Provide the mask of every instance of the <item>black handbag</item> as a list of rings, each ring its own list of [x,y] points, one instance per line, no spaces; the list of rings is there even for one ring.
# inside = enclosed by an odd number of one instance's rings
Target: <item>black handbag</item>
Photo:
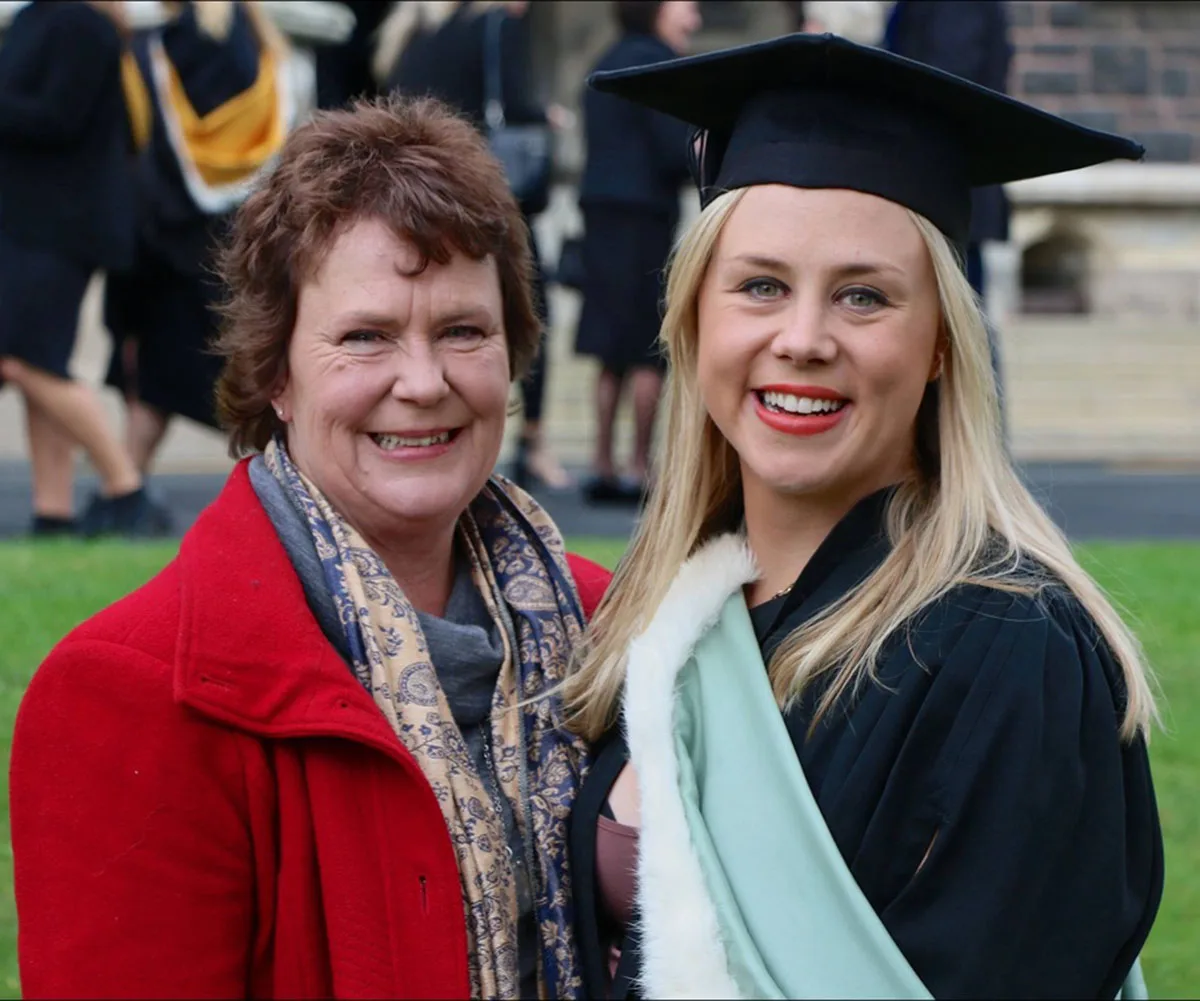
[[[563,240],[558,264],[550,280],[567,288],[583,292],[586,275],[583,251],[583,236],[569,236]]]
[[[485,14],[485,122],[490,146],[503,168],[512,192],[527,214],[533,214],[543,209],[548,202],[552,160],[552,145],[549,127],[543,124],[509,125],[506,120],[502,89],[501,52],[501,23],[506,14],[501,8]]]

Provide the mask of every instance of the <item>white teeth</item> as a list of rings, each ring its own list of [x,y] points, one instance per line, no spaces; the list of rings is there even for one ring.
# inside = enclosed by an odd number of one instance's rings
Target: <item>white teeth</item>
[[[391,450],[402,447],[425,447],[447,443],[450,439],[450,431],[445,431],[438,435],[417,437],[403,437],[391,434],[373,434],[372,438],[385,450]]]
[[[846,400],[834,400],[822,398],[811,398],[776,392],[768,391],[759,394],[764,404],[772,410],[789,412],[798,414],[829,413],[839,411],[845,404]]]

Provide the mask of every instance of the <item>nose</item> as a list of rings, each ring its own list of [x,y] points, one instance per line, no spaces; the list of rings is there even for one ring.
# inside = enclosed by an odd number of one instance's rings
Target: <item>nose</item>
[[[423,407],[434,406],[449,393],[449,385],[446,378],[445,362],[435,344],[426,338],[417,338],[408,346],[408,350],[398,352],[395,375],[392,388],[392,395],[396,400]]]
[[[827,365],[833,362],[837,354],[837,342],[831,330],[828,306],[821,296],[796,295],[789,311],[782,317],[782,324],[771,343],[772,354],[799,367],[815,365]]]

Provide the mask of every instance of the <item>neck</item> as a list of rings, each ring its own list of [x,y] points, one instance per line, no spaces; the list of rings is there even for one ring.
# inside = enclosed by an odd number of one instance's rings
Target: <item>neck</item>
[[[455,571],[454,551],[456,524],[452,523],[449,527],[435,531],[420,531],[407,533],[403,538],[380,539],[364,535],[364,539],[385,565],[415,609],[436,616],[443,616],[454,583]]]
[[[752,607],[769,600],[793,584],[827,536],[856,503],[872,491],[851,495],[786,495],[770,489],[755,479],[743,481],[744,518],[748,543],[763,574],[746,589],[747,604]]]

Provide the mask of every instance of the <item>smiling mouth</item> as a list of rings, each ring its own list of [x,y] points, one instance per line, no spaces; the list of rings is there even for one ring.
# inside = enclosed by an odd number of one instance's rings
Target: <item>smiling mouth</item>
[[[774,413],[798,415],[821,415],[835,413],[845,407],[850,401],[846,399],[834,399],[804,396],[774,391],[761,391],[756,390],[755,394],[761,404],[768,410]]]
[[[378,446],[386,451],[391,451],[401,448],[424,448],[447,444],[451,441],[460,433],[461,429],[451,429],[440,432],[422,435],[402,435],[387,433],[370,433],[370,437]]]

